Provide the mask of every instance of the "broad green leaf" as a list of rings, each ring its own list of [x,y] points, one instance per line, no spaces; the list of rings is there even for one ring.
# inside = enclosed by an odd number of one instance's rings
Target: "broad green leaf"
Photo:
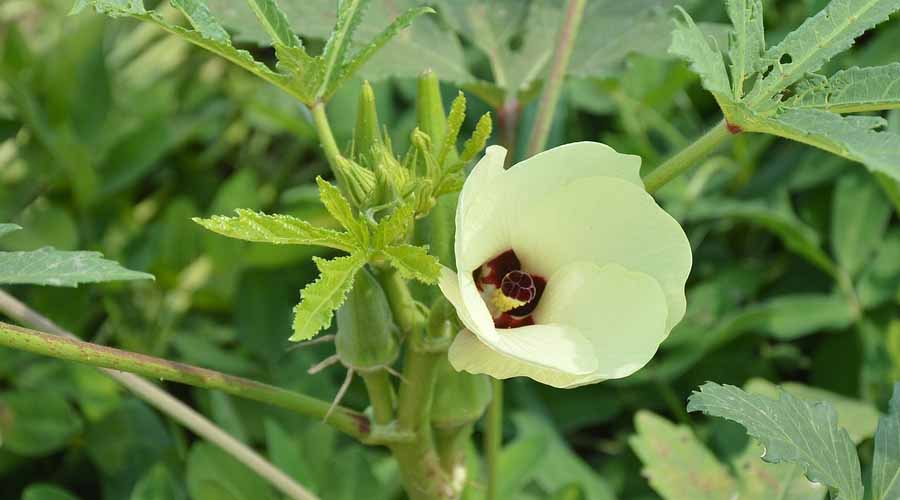
[[[672,20],[666,11],[679,2],[671,0],[644,0],[628,2],[598,1],[588,2],[585,8],[582,23],[577,36],[567,72],[573,76],[589,78],[609,77],[617,72],[629,54],[636,53],[658,56],[667,56],[667,51],[671,42]]]
[[[763,58],[765,63],[772,66],[772,70],[758,80],[748,98],[749,104],[752,109],[766,101],[808,74],[816,71],[834,56],[849,48],[857,37],[869,29],[886,20],[888,16],[900,8],[900,0],[832,0],[823,10],[807,20],[797,29],[789,34],[777,45],[767,50]]]
[[[402,277],[408,279],[415,279],[428,284],[436,283],[440,274],[440,265],[437,259],[433,256],[428,254],[425,248],[417,246],[403,244],[388,247],[381,251],[388,259],[392,266],[396,268]]]
[[[537,434],[519,438],[502,448],[498,462],[498,498],[520,498],[523,488],[532,480],[535,473],[546,452],[548,445],[546,436]]]
[[[394,19],[386,28],[367,44],[354,53],[341,69],[340,74],[335,83],[331,84],[328,90],[329,95],[334,92],[341,83],[355,74],[389,43],[393,40],[399,38],[400,32],[408,28],[417,17],[427,13],[435,13],[430,7],[419,7],[409,9]]]
[[[735,497],[737,486],[727,470],[716,458],[694,435],[691,430],[683,426],[676,426],[665,419],[650,412],[641,410],[635,416],[636,434],[629,439],[629,444],[643,463],[642,475],[646,477],[655,491],[667,500],[729,500]]]
[[[609,484],[576,454],[569,448],[566,442],[557,432],[550,422],[534,414],[520,412],[513,415],[512,419],[518,429],[520,438],[525,439],[537,435],[546,440],[546,450],[534,473],[535,481],[546,494],[554,492],[570,484],[576,484],[581,487],[584,500],[613,500],[615,497]]]
[[[682,20],[676,21],[677,25],[672,35],[672,42],[669,50],[671,54],[681,57],[690,62],[692,68],[700,77],[704,87],[713,94],[720,103],[731,98],[731,89],[728,76],[722,55],[718,48],[710,46],[710,40],[699,28],[685,11],[681,10]]]
[[[350,57],[353,67],[363,64],[359,71],[361,76],[370,80],[379,80],[391,77],[415,77],[427,69],[431,69],[443,80],[464,83],[473,79],[467,68],[459,41],[455,34],[439,25],[431,16],[420,17],[402,33],[390,40],[383,48],[373,55],[370,50],[383,41],[382,35],[397,29],[404,25],[410,16],[414,17],[424,11],[419,0],[372,0],[370,5],[357,30],[353,42],[356,52]],[[325,39],[330,36],[330,28],[336,24],[336,0],[305,0],[301,2],[283,2],[282,7],[295,32],[311,38]],[[244,3],[231,0],[209,0],[210,9],[229,27],[237,31],[236,37],[263,45],[271,44],[270,39],[257,23],[252,12]]]
[[[290,338],[291,342],[305,340],[313,337],[321,330],[328,328],[331,324],[334,311],[342,305],[348,292],[352,287],[355,275],[366,263],[366,257],[360,254],[351,255],[328,260],[317,257],[312,257],[321,273],[318,279],[304,288],[301,293],[301,301],[294,309],[293,334]]]
[[[189,495],[192,500],[275,500],[279,497],[265,480],[224,451],[206,442],[197,442],[192,446],[187,458],[186,481]]]
[[[374,244],[375,248],[386,248],[407,235],[414,222],[415,208],[413,202],[406,202],[400,204],[393,213],[381,219],[375,229],[374,240]]]
[[[820,238],[814,229],[808,226],[791,213],[781,210],[776,210],[762,203],[736,200],[719,200],[707,198],[699,200],[691,209],[687,217],[691,219],[706,219],[735,218],[757,224],[775,233],[783,242],[787,248],[804,257],[824,270],[829,273],[835,273],[835,264],[821,248]]]
[[[129,500],[187,500],[184,491],[178,482],[165,464],[161,463],[154,466],[136,483]]]
[[[780,388],[798,398],[809,401],[822,401],[833,406],[838,416],[838,425],[847,430],[854,443],[858,444],[874,436],[880,415],[879,411],[870,403],[799,383],[789,382],[781,384]],[[751,379],[744,387],[745,391],[773,398],[778,397],[780,387],[764,379]]]
[[[697,411],[734,421],[747,428],[748,433],[760,441],[766,449],[762,460],[773,463],[789,462],[800,464],[811,481],[824,483],[835,492],[835,500],[863,500],[863,492],[859,461],[855,445],[847,432],[838,426],[836,410],[827,403],[813,403],[801,400],[782,390],[778,400],[748,393],[736,387],[708,382],[690,396],[688,411]]]
[[[767,334],[780,340],[791,340],[822,331],[841,331],[850,326],[856,317],[855,311],[844,297],[834,294],[794,294],[777,297],[752,308],[759,315],[758,328]]]
[[[759,69],[761,55],[766,50],[763,22],[763,8],[761,0],[727,0],[727,6],[728,14],[733,26],[730,42],[729,53],[729,58],[731,62],[731,72],[732,94],[736,99],[740,99],[744,93],[744,83]]]
[[[895,300],[900,294],[900,230],[895,230],[888,233],[873,259],[868,264],[860,277],[857,287],[857,291],[861,304],[867,308],[876,307],[890,300]]]
[[[874,130],[884,125],[884,121],[879,117],[863,116],[844,116],[816,109],[788,109],[772,118],[755,117],[746,122],[739,122],[746,130],[773,134],[817,147],[848,159],[862,163],[874,172],[882,172],[896,180],[900,180],[900,162],[895,161],[900,150],[900,135],[890,132]]]
[[[51,484],[34,484],[27,487],[22,493],[21,500],[78,500],[78,497],[63,489]]]
[[[81,431],[83,426],[81,418],[61,394],[44,390],[30,390],[0,393],[0,434],[4,448],[19,455],[35,457],[48,455],[61,449],[76,435]]]
[[[791,98],[784,103],[786,107],[795,109],[812,108],[839,113],[850,113],[900,108],[900,62],[883,66],[859,68],[855,67],[840,71],[828,78],[817,77],[801,81]]]
[[[197,223],[209,230],[225,236],[242,240],[278,244],[315,245],[330,247],[349,252],[356,248],[354,239],[348,234],[325,228],[315,226],[307,222],[288,215],[275,214],[271,215],[260,213],[245,209],[237,209],[237,218],[217,215],[207,219],[197,218],[192,219]]]
[[[872,470],[872,482],[873,500],[892,500],[900,498],[900,383],[896,383],[894,388],[887,415],[880,419],[875,437],[875,449]]]
[[[736,477],[741,487],[740,500],[769,500],[776,498],[787,500],[823,500],[828,492],[828,488],[819,483],[810,482],[804,475],[802,467],[792,463],[767,463],[759,458],[764,454],[764,448],[755,442],[749,442],[744,452],[731,461],[733,468],[736,472]]]
[[[519,0],[502,0],[487,2],[480,0],[440,0],[437,5],[441,14],[454,29],[484,53],[490,62],[494,83],[508,94],[520,94],[527,91],[545,69],[553,53],[555,36],[561,19],[561,11],[559,3],[546,0],[534,0],[525,5]],[[521,45],[515,48],[514,39],[521,40]]]
[[[320,177],[317,177],[321,201],[330,214],[351,234],[355,237],[358,244],[364,247],[368,245],[368,230],[364,222],[357,219],[350,204],[337,187],[331,184]]]
[[[840,178],[836,184],[832,207],[832,216],[831,245],[837,261],[851,277],[856,276],[866,265],[875,251],[881,246],[892,211],[888,200],[884,197],[880,188],[868,173],[859,175],[846,175]]]
[[[194,0],[171,0],[172,5],[182,12],[192,25],[205,37],[216,42],[226,44],[230,43],[229,35],[226,30],[219,25],[209,11],[207,7],[202,1]]]
[[[286,16],[279,6],[276,0],[245,0],[253,11],[260,23],[268,34],[273,42],[289,48],[297,48],[302,46],[301,42],[293,31]]]
[[[271,70],[264,64],[255,60],[248,51],[235,49],[225,35],[225,31],[198,0],[177,0],[172,4],[183,13],[191,23],[193,30],[187,29],[169,22],[156,12],[144,9],[142,0],[83,0],[73,8],[73,12],[77,12],[90,5],[100,13],[115,17],[125,16],[154,23],[170,33],[218,55],[282,89],[306,104],[311,104],[316,96],[309,91],[311,81],[318,83],[316,74],[296,73],[289,75],[280,74]],[[293,49],[302,53],[302,48],[297,47]],[[305,66],[296,69],[307,69]]]
[[[15,224],[5,223],[0,224],[0,237],[15,231],[22,229],[21,227]]]
[[[0,252],[0,284],[27,284],[76,287],[82,283],[91,283],[124,280],[154,279],[152,275],[126,269],[114,261],[103,259],[101,253],[81,251],[60,251],[48,247],[33,251]]]

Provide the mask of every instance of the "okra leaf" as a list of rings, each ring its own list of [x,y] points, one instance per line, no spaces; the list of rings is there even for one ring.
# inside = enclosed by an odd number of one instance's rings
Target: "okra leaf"
[[[328,260],[317,257],[312,257],[320,272],[319,278],[305,287],[301,292],[301,301],[294,309],[293,334],[290,338],[291,341],[302,341],[313,337],[321,330],[328,328],[331,324],[334,313],[344,302],[349,291],[353,285],[355,274],[366,264],[366,256],[361,253],[357,253]]]

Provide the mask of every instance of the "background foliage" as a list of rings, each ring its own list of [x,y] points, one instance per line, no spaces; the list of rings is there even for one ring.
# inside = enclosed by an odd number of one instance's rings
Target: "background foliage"
[[[338,366],[312,377],[305,370],[334,351],[327,343],[289,351],[292,310],[299,290],[318,273],[308,247],[254,245],[213,235],[190,220],[243,208],[285,213],[337,229],[318,202],[314,176],[328,172],[307,114],[292,98],[232,65],[175,39],[151,25],[85,13],[68,18],[69,0],[8,0],[0,5],[0,219],[24,227],[0,240],[0,250],[94,250],[157,279],[74,288],[10,287],[10,291],[85,339],[250,376],[330,400],[345,374]],[[826,490],[805,480],[796,465],[765,465],[739,426],[685,412],[687,396],[708,379],[771,395],[777,382],[797,397],[832,401],[852,443],[860,446],[863,478],[871,467],[876,423],[900,374],[900,189],[894,180],[876,178],[848,160],[772,136],[741,134],[698,167],[657,193],[662,204],[682,222],[693,246],[695,264],[688,290],[689,312],[648,367],[629,378],[563,392],[520,379],[506,384],[508,442],[501,459],[502,498],[675,499],[721,498],[738,483],[748,498],[769,498],[774,484],[790,498],[822,499]],[[0,353],[0,497],[33,499],[276,499],[274,490],[217,448],[197,440],[92,369],[3,349]],[[589,2],[550,139],[552,144],[593,139],[642,156],[648,168],[680,149],[720,118],[717,105],[690,70],[666,54],[673,2],[646,0],[624,8],[616,2]],[[405,150],[414,121],[414,77],[428,64],[445,82],[448,99],[459,85],[470,95],[467,128],[511,92],[523,105],[519,129],[528,131],[543,63],[552,51],[555,12],[547,2],[502,1],[483,13],[474,0],[437,2],[438,15],[424,17],[365,66],[396,150]],[[383,451],[359,448],[321,424],[229,396],[172,385],[168,387],[326,499],[401,496],[395,468]],[[888,64],[899,59],[900,22],[892,18],[829,64],[827,75],[842,68]],[[334,20],[332,1],[282,2],[295,29],[317,51]],[[258,59],[273,61],[274,51],[254,44],[267,39],[238,3],[213,0],[210,8]],[[823,0],[765,2],[765,26],[770,45],[824,6]],[[340,145],[352,134],[359,85],[355,81],[339,89],[328,109]],[[367,41],[414,1],[374,2],[357,34]],[[687,3],[686,8],[708,34],[719,37],[726,12],[720,2]],[[363,388],[354,384],[345,403],[354,408],[365,406]],[[467,498],[480,498],[478,471],[474,470]],[[891,112],[888,129],[900,132],[900,113]]]

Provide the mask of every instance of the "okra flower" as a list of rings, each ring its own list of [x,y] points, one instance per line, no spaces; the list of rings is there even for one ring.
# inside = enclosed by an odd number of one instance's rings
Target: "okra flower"
[[[582,142],[554,148],[504,170],[505,148],[492,145],[466,180],[457,207],[455,248],[457,273],[444,268],[439,285],[465,326],[455,339],[448,353],[455,369],[502,378],[526,376],[552,386],[566,388],[627,376],[646,365],[673,327],[683,318],[686,305],[684,286],[691,267],[691,249],[682,228],[645,191],[639,175],[640,157],[620,154],[602,143]]]

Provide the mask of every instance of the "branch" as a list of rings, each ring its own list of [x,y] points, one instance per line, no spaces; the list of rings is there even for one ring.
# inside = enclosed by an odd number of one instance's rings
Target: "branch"
[[[142,399],[206,440],[218,446],[275,486],[293,500],[314,500],[318,498],[251,448],[184,403],[153,384],[133,374],[103,368],[99,369],[124,386]],[[75,335],[65,330],[4,291],[0,289],[0,310],[12,318],[26,325],[42,329],[62,337],[76,338]]]
[[[62,338],[38,331],[18,327],[0,322],[0,345],[52,357],[110,369],[135,373],[146,377],[172,381],[209,389],[219,390],[225,393],[281,407],[311,417],[323,419],[328,414],[330,406],[328,402],[264,383],[199,367],[68,338]],[[365,415],[342,407],[336,407],[325,422],[333,427],[361,441],[366,441],[370,431],[370,421]]]
[[[559,32],[557,45],[552,60],[554,61],[544,87],[528,146],[527,157],[532,156],[542,151],[546,143],[548,137],[564,79],[586,4],[586,0],[569,0],[564,19]]]

